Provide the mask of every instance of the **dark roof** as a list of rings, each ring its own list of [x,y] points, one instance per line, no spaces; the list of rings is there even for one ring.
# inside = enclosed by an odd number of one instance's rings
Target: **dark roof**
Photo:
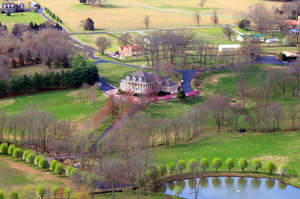
[[[171,87],[178,85],[169,79],[167,79],[162,82],[162,86],[166,86]]]

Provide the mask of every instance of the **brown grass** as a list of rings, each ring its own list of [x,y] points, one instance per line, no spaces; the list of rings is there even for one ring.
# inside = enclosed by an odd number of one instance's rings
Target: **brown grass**
[[[220,15],[220,24],[232,24],[237,20],[231,17],[240,15],[240,12],[246,11],[248,6],[255,3],[263,2],[269,6],[274,5],[280,5],[279,3],[271,2],[267,2],[260,0],[242,0],[238,1],[234,0],[223,1],[223,0],[208,1],[203,9],[200,9],[199,5],[199,0],[191,0],[187,1],[175,0],[164,0],[160,1],[146,0],[117,0],[119,1],[109,0],[103,4],[107,5],[111,5],[114,7],[105,7],[103,8],[79,5],[78,0],[40,0],[40,3],[44,6],[49,8],[64,21],[67,26],[73,31],[82,31],[80,24],[81,20],[90,17],[94,20],[96,28],[107,30],[121,30],[144,29],[143,19],[145,15],[150,15],[150,28],[182,27],[193,26],[195,25],[193,18],[193,14],[198,9],[203,15],[210,14],[216,9]],[[201,21],[201,25],[211,24],[210,16],[202,16]]]

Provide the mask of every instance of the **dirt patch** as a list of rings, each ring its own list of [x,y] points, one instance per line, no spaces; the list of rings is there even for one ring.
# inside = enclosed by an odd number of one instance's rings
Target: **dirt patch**
[[[16,101],[13,99],[2,99],[4,100],[0,100],[0,107],[2,108],[10,105],[14,103]]]
[[[1,161],[5,162],[9,167],[22,171],[27,175],[30,175],[31,179],[33,179],[38,182],[43,182],[47,181],[56,182],[61,182],[65,184],[63,185],[70,187],[75,188],[75,187],[68,178],[61,178],[53,175],[49,172],[44,172],[26,165],[24,164],[13,161],[6,158],[0,157]],[[35,177],[32,177],[33,176]]]
[[[280,156],[263,156],[258,158],[264,163],[269,162],[269,161],[273,162],[277,165],[286,165],[289,161],[290,160],[286,157]]]

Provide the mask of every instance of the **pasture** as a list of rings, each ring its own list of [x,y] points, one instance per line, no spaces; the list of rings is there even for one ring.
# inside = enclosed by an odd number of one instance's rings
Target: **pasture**
[[[262,2],[269,6],[276,5],[280,5],[280,3],[257,0],[244,0],[237,2],[233,0],[226,1],[218,0],[208,0],[202,9],[199,5],[199,1],[197,0],[182,1],[178,0],[164,0],[160,1],[146,0],[108,0],[103,3],[103,7],[92,7],[89,5],[80,5],[78,0],[70,0],[66,1],[56,0],[40,0],[39,2],[45,7],[49,8],[64,21],[67,26],[74,32],[82,32],[82,27],[80,27],[80,21],[89,17],[94,20],[96,29],[109,31],[116,30],[127,30],[146,29],[143,23],[144,15],[150,15],[150,28],[157,28],[188,27],[195,26],[195,22],[193,18],[195,11],[199,11],[202,15],[201,20],[201,25],[205,25],[212,24],[211,19],[212,13],[216,10],[219,15],[219,24],[232,24],[237,21],[238,16],[240,16],[240,12],[246,11],[249,5]]]
[[[96,112],[105,104],[106,98],[102,91],[98,91],[98,97],[96,103],[93,104],[89,98],[84,98],[80,99],[78,96],[78,89],[69,89],[71,90],[66,90],[45,92],[9,98],[5,98],[0,100],[0,109],[10,115],[21,113],[25,108],[30,107],[35,107],[39,109],[44,109],[51,112],[59,119],[64,119],[76,121],[81,121],[90,117]]]
[[[155,160],[154,162],[158,164],[166,164],[172,161],[175,162],[182,159],[187,161],[192,158],[199,160],[204,157],[209,159],[211,165],[211,162],[214,157],[219,157],[223,162],[222,170],[227,170],[224,161],[230,157],[237,161],[240,158],[246,158],[250,160],[257,158],[261,159],[263,163],[270,161],[274,162],[277,167],[286,164],[289,168],[289,172],[295,174],[300,172],[300,159],[299,155],[300,145],[300,132],[288,132],[266,133],[244,133],[244,134],[228,132],[207,132],[200,136],[198,142],[167,147],[160,147],[153,150],[153,156]],[[288,178],[288,182],[300,185],[300,177],[295,177],[293,178]],[[232,170],[236,170],[240,171],[236,161],[236,167]],[[214,171],[214,168],[210,165],[209,170]],[[252,168],[251,163],[248,168]]]
[[[21,13],[12,13],[11,16],[7,16],[4,14],[0,14],[0,22],[8,27],[9,30],[11,30],[14,24],[17,23],[24,24],[28,24],[32,21],[34,23],[40,24],[46,22],[45,18],[42,17],[39,13],[31,12],[25,12]]]

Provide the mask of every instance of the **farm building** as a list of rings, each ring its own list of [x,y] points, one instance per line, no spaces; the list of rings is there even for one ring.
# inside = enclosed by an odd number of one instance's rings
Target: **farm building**
[[[241,48],[240,44],[227,44],[223,45],[219,45],[218,48],[218,52],[235,52],[240,50]]]
[[[236,40],[241,42],[245,40],[247,38],[251,38],[260,42],[264,42],[264,34],[258,33],[256,34],[251,34],[239,35],[236,39]]]

